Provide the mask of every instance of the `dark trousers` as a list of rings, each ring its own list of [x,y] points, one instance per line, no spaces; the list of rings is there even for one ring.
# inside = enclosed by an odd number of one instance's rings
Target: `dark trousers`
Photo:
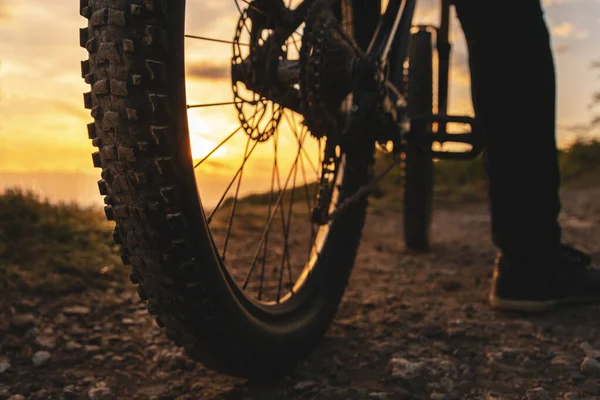
[[[468,43],[474,111],[484,131],[485,142],[484,159],[489,181],[493,240],[503,253],[510,257],[527,260],[551,255],[559,247],[561,232],[557,219],[560,210],[559,189],[559,173],[555,135],[555,99],[556,95],[555,70],[549,34],[544,18],[540,0],[455,0],[454,4]]]
[[[544,18],[540,0],[453,0],[459,18],[468,44],[472,86],[472,96],[476,117],[483,128],[485,142],[484,161],[489,180],[489,192],[492,223],[492,234],[494,242],[505,255],[526,261],[550,257],[559,249],[561,231],[557,220],[560,209],[559,192],[559,173],[555,135],[555,106],[556,100],[555,71],[549,33]],[[361,19],[374,21],[373,30],[379,17],[379,4],[368,0],[352,0],[355,12]],[[365,47],[370,41],[373,31],[363,31],[355,38]]]

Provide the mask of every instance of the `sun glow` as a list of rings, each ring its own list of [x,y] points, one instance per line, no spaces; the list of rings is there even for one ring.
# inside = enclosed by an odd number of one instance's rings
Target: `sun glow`
[[[206,157],[218,144],[206,138],[214,129],[202,118],[189,116],[190,140],[193,159],[200,159]],[[212,154],[211,153],[211,158],[218,158],[226,156],[228,152],[224,145]]]

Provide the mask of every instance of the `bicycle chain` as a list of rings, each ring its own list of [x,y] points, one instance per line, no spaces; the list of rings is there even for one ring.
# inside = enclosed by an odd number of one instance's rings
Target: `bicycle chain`
[[[334,186],[340,160],[335,151],[337,139],[336,130],[327,127],[327,122],[322,121],[316,110],[326,110],[325,105],[320,95],[320,82],[313,83],[309,81],[310,74],[318,80],[323,76],[322,65],[322,59],[324,51],[323,46],[325,30],[329,28],[330,21],[326,22],[318,32],[319,36],[315,39],[314,35],[318,14],[323,11],[326,0],[316,0],[308,10],[300,53],[300,94],[304,119],[303,123],[309,130],[312,136],[319,140],[324,136],[326,141],[321,169],[321,174],[316,202],[311,218],[316,224],[325,224],[332,195],[332,179]],[[330,135],[325,136],[328,131]]]

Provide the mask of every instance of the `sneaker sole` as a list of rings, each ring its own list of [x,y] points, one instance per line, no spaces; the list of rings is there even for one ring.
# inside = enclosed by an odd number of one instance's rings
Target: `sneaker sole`
[[[551,310],[557,307],[559,303],[555,301],[534,301],[512,300],[501,299],[494,296],[490,296],[489,301],[492,308],[501,311],[515,311],[531,313],[538,313]]]
[[[511,300],[503,299],[490,295],[489,300],[490,304],[493,309],[501,311],[513,311],[531,313],[537,313],[549,311],[564,305],[573,305],[580,304],[578,305],[600,303],[600,298],[592,298],[588,299],[576,298],[570,298],[557,301],[539,301]]]

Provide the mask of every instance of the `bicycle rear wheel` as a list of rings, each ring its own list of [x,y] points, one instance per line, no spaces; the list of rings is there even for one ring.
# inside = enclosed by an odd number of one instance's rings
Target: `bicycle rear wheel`
[[[89,60],[82,62],[82,73],[92,91],[84,95],[85,104],[95,121],[88,125],[88,133],[98,151],[93,154],[94,166],[103,169],[99,187],[105,198],[107,219],[116,221],[114,236],[125,264],[131,265],[131,278],[157,322],[177,345],[183,346],[188,354],[208,367],[229,374],[252,378],[266,378],[286,373],[318,344],[334,315],[347,284],[361,236],[367,202],[366,198],[355,202],[338,218],[321,226],[313,223],[310,214],[316,200],[315,186],[323,171],[317,170],[323,156],[321,141],[299,125],[300,115],[237,82],[227,84],[235,99],[213,98],[212,84],[225,82],[223,78],[269,38],[280,17],[260,8],[267,2],[234,1],[224,9],[236,13],[218,23],[230,22],[237,33],[232,41],[195,32],[183,32],[190,12],[200,19],[206,16],[190,2],[153,0],[81,0],[81,14],[89,20],[89,26],[81,30],[81,45],[89,51]],[[331,211],[367,181],[374,148],[337,150],[336,169],[331,178],[332,194],[328,207]],[[227,68],[212,62],[218,52],[190,53],[189,40],[208,39],[211,43],[232,45]],[[221,126],[238,125],[220,137],[199,137],[189,130],[204,120],[193,112],[211,109],[204,121],[221,118]],[[290,61],[299,53],[297,32],[282,47],[280,60]],[[375,29],[356,20],[346,24],[357,33]],[[222,183],[223,192],[211,198],[213,187],[203,183]],[[305,178],[310,164],[317,171],[313,180]],[[242,188],[243,176],[254,177],[246,191]],[[252,168],[249,161],[253,153],[263,155]],[[213,109],[229,106],[228,113],[219,114]],[[212,24],[205,18],[194,29]],[[236,157],[241,161],[234,167],[229,166]],[[253,24],[261,26],[257,37]],[[292,146],[283,156],[277,152]],[[303,145],[313,140],[312,150]],[[303,209],[293,206],[301,200]],[[222,171],[231,173],[226,180]],[[292,11],[290,2],[284,8]]]
[[[434,182],[432,158],[418,147],[415,142],[409,141],[405,145],[404,160],[404,194],[403,221],[405,244],[407,248],[419,251],[427,251],[430,246],[430,230],[433,208],[433,192]],[[408,106],[408,114],[409,118],[431,115],[433,111],[433,65],[432,34],[425,30],[420,30],[412,35],[409,60],[407,102]],[[432,124],[425,122],[412,122],[411,128],[415,136],[429,134],[432,130]]]

